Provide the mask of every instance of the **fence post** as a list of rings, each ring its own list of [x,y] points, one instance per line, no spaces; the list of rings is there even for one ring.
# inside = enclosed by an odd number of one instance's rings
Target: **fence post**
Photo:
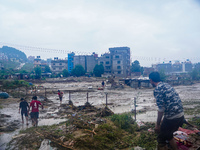
[[[134,101],[135,111],[135,122],[136,120],[136,97],[134,97]]]
[[[36,95],[36,85],[35,87],[35,97]]]
[[[45,100],[46,98],[46,87],[45,89]]]
[[[87,93],[87,104],[88,102],[88,91]]]
[[[106,93],[106,108],[107,106],[107,97],[108,93]]]
[[[71,92],[69,90],[69,104],[71,105],[72,104],[71,97]]]

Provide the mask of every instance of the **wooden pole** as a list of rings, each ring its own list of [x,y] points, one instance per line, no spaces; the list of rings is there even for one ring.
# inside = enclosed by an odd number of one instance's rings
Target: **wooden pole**
[[[46,98],[46,87],[45,89],[45,100]]]
[[[36,95],[36,85],[35,87],[35,97]]]
[[[87,104],[88,102],[88,91],[87,93]]]
[[[106,108],[107,106],[107,97],[108,93],[106,93]]]
[[[136,120],[136,97],[134,97],[134,101],[135,111],[135,122]]]
[[[69,101],[71,101],[71,94],[69,90]]]

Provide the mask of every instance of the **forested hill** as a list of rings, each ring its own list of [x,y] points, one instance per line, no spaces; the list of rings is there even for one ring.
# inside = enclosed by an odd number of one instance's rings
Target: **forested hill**
[[[19,62],[26,62],[27,61],[27,57],[25,53],[21,51],[11,47],[6,46],[2,46],[4,47],[0,48],[0,53],[4,53],[8,58],[10,60],[19,60]]]

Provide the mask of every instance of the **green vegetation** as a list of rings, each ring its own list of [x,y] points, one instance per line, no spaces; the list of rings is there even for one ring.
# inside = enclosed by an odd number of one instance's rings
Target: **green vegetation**
[[[35,79],[41,79],[41,74],[42,70],[41,72],[41,67],[35,67],[34,69],[36,76],[35,74]]]
[[[131,68],[131,72],[141,72],[141,69],[140,64],[138,60],[136,60],[132,63]]]
[[[27,60],[27,58],[24,52],[21,51],[11,47],[6,46],[2,46],[4,47],[0,48],[0,53],[4,53],[8,58],[8,60],[16,60],[20,62],[26,62]]]
[[[164,70],[161,70],[160,72],[159,70],[160,76],[161,81],[166,81],[167,76],[166,75]]]
[[[25,63],[23,67],[22,66],[21,70],[24,70],[28,72],[32,72],[34,68],[34,67],[33,63]]]
[[[8,60],[9,61],[3,61],[1,60],[0,62],[3,66],[5,70],[10,69],[14,69],[20,65],[20,64],[21,63],[12,61]]]
[[[2,83],[2,87],[6,89],[15,89],[13,88],[28,86],[26,87],[30,86],[29,83],[23,80],[18,80],[10,81],[4,80]]]
[[[122,129],[123,129],[128,132],[133,133],[134,133],[137,128],[138,130],[137,125],[130,114],[126,113],[123,114],[115,114],[111,116],[111,121],[113,121],[116,126]]]
[[[190,74],[190,75],[193,81],[194,80],[200,80],[200,68],[199,71],[196,67],[195,69],[193,69],[191,73]]]
[[[99,64],[95,65],[94,69],[93,70],[94,75],[97,77],[101,77],[101,76],[104,72],[104,68],[102,64],[98,65]]]
[[[76,65],[74,69],[73,67],[71,74],[74,76],[75,76],[79,77],[84,75],[85,73],[85,71],[82,65]]]
[[[44,72],[45,73],[51,73],[51,70],[49,66],[47,65],[45,65]]]
[[[70,75],[68,71],[65,69],[62,71],[63,77],[68,77]]]

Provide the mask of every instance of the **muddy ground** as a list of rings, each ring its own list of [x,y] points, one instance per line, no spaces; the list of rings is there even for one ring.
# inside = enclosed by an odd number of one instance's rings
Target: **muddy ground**
[[[40,95],[39,98],[45,106],[43,110],[40,111],[39,126],[47,125],[58,124],[62,122],[66,122],[72,116],[80,115],[86,112],[79,110],[77,111],[78,108],[88,102],[93,106],[95,106],[95,110],[91,112],[88,113],[92,116],[92,112],[99,112],[98,111],[102,112],[102,108],[104,108],[106,104],[106,98],[108,108],[115,114],[126,112],[130,112],[135,109],[134,104],[134,99],[136,99],[136,103],[137,105],[136,109],[137,113],[136,118],[143,122],[155,122],[157,115],[156,111],[157,109],[153,95],[153,88],[145,89],[144,88],[138,89],[133,89],[128,86],[124,85],[124,88],[120,88],[112,89],[110,84],[106,84],[105,90],[98,90],[99,87],[101,87],[101,80],[91,79],[87,79],[87,81],[81,82],[81,79],[75,81],[65,82],[64,80],[60,82],[52,81],[54,82],[35,84],[39,87],[37,90],[37,94]],[[17,139],[16,135],[20,132],[20,130],[24,131],[27,129],[32,129],[31,123],[27,126],[22,124],[21,121],[20,115],[18,112],[19,99],[13,98],[12,97],[7,99],[0,99],[0,113],[1,117],[0,124],[0,149],[6,149],[6,144],[13,139]],[[194,117],[200,117],[200,82],[192,85],[186,86],[176,86],[175,88],[179,94],[182,100],[184,106],[185,114],[186,119],[188,120]],[[58,89],[64,91],[64,95],[62,104],[61,106],[56,93]],[[105,120],[100,117],[94,116],[94,124],[98,124],[105,121]],[[69,100],[71,100],[76,109],[74,110],[68,106]],[[47,95],[47,101],[44,101],[44,88],[48,89]],[[30,102],[31,96],[27,97],[27,101]],[[68,147],[70,142],[68,141]],[[73,142],[70,144],[73,145]],[[48,90],[51,89],[50,92]],[[41,142],[37,144],[41,144]]]

